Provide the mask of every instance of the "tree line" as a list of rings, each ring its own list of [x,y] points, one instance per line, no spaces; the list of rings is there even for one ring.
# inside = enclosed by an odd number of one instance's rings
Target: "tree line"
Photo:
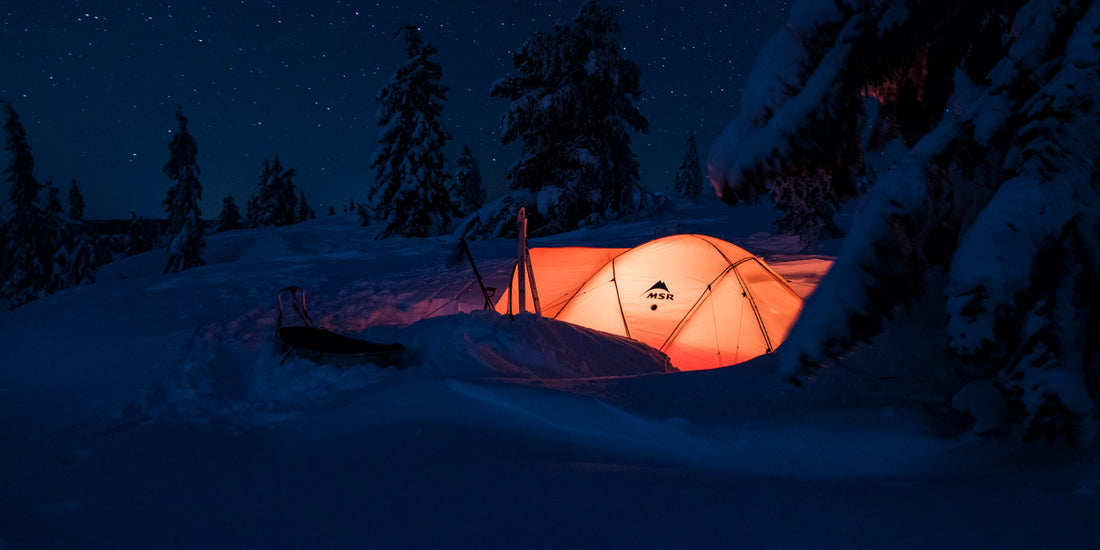
[[[638,159],[631,149],[630,131],[647,132],[648,122],[635,105],[642,95],[639,66],[624,57],[615,37],[619,30],[612,8],[587,0],[574,18],[530,37],[512,57],[518,74],[494,83],[490,94],[511,101],[503,122],[503,143],[521,142],[520,159],[508,170],[509,192],[487,205],[477,158],[465,145],[452,171],[442,151],[453,138],[440,121],[448,90],[442,83],[442,67],[433,58],[438,48],[425,42],[417,25],[401,25],[394,40],[402,45],[406,59],[377,94],[379,135],[370,166],[374,173],[363,201],[351,201],[350,208],[377,238],[434,236],[452,232],[471,238],[515,235],[512,220],[519,208],[526,207],[533,234],[555,233],[624,216],[650,214],[669,208],[668,201],[639,185]],[[248,199],[243,214],[233,195],[225,196],[215,226],[204,222],[199,204],[203,193],[196,140],[180,107],[175,110],[178,128],[169,142],[169,159],[163,170],[171,185],[162,204],[169,218],[164,233],[132,212],[128,233],[121,242],[96,240],[89,224],[77,218],[62,216],[51,184],[39,185],[33,177],[33,161],[23,128],[11,104],[3,103],[7,114],[7,149],[12,155],[7,173],[13,217],[1,226],[6,244],[0,271],[6,281],[0,296],[10,308],[67,287],[94,281],[96,268],[119,254],[136,254],[162,246],[167,248],[166,273],[201,266],[208,231],[287,225],[316,217],[304,194],[294,183],[295,169],[282,166],[278,157],[264,160],[255,194]],[[677,172],[676,193],[693,201],[698,197],[703,182],[694,135],[687,138],[683,163]],[[70,215],[82,199],[74,180],[70,194]]]
[[[94,223],[84,219],[84,196],[74,178],[68,192],[68,212],[61,205],[59,189],[51,182],[39,183],[34,175],[34,160],[25,130],[13,106],[8,101],[0,101],[5,115],[5,150],[9,153],[10,163],[4,171],[9,187],[10,219],[0,219],[0,307],[12,309],[66,288],[94,282],[98,267],[117,258],[145,252],[166,245],[168,257],[165,272],[176,272],[203,265],[202,255],[210,223],[203,220],[199,202],[202,197],[197,142],[187,129],[187,119],[178,106],[176,113],[178,127],[169,144],[169,159],[163,169],[171,184],[163,205],[169,217],[165,229],[132,213],[124,238],[98,235]],[[231,194],[225,197],[221,214],[215,227],[217,231],[254,227],[289,225],[317,217],[303,194],[293,183],[294,169],[284,169],[276,155],[274,162],[265,159],[256,194],[249,199],[247,214],[242,217]]]
[[[375,176],[359,209],[361,225],[373,227],[377,238],[427,236],[452,233],[471,238],[515,236],[513,220],[518,210],[525,207],[531,232],[536,235],[556,233],[627,216],[653,214],[670,208],[668,201],[639,184],[638,159],[631,149],[631,132],[648,132],[649,123],[636,106],[642,95],[640,67],[624,56],[616,38],[620,29],[612,8],[587,0],[571,20],[555,24],[551,30],[536,32],[513,54],[513,65],[518,74],[498,80],[490,89],[491,96],[511,101],[503,120],[502,143],[520,143],[520,157],[507,172],[509,192],[486,205],[475,160],[465,146],[454,177],[448,170],[442,149],[453,137],[440,121],[448,90],[442,83],[442,67],[434,58],[438,48],[425,42],[417,25],[403,25],[393,38],[402,45],[406,58],[377,95],[379,133],[371,164]],[[693,135],[685,144],[685,159],[677,173],[676,193],[695,200],[704,184]]]

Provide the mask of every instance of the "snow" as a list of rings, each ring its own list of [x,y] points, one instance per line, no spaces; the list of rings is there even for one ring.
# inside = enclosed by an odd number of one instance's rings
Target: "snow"
[[[709,178],[717,193],[722,194],[726,187],[736,190],[744,185],[741,175],[761,163],[771,162],[778,157],[789,157],[791,136],[796,135],[806,120],[814,118],[814,112],[829,104],[828,95],[832,92],[833,83],[842,73],[852,47],[852,36],[858,32],[859,19],[848,21],[838,34],[834,46],[817,62],[815,70],[805,82],[799,83],[785,81],[798,73],[798,68],[809,59],[799,34],[805,30],[801,25],[824,20],[836,6],[829,7],[830,3],[816,0],[807,0],[792,5],[791,24],[771,37],[761,50],[746,82],[740,111],[711,147],[707,161]],[[798,84],[798,92],[792,97],[786,87]]]
[[[780,376],[775,355],[712,371],[668,372],[663,356],[637,343],[525,314],[513,320],[480,310],[480,291],[450,237],[374,240],[352,213],[291,225],[211,234],[203,267],[165,276],[161,249],[104,266],[94,284],[67,290],[0,316],[0,548],[424,548],[435,547],[580,548],[860,548],[1078,547],[1093,537],[1100,482],[1095,450],[1069,450],[972,437],[944,391],[942,352],[911,326],[884,335],[806,388],[794,388]],[[813,292],[840,245],[827,240],[816,255],[800,255],[791,239],[768,232],[779,213],[766,204],[729,208],[708,197],[657,219],[618,222],[531,241],[531,246],[632,246],[669,233],[700,232],[724,238],[762,256],[804,296]],[[292,283],[303,287],[315,323],[346,334],[408,346],[400,368],[322,366],[294,356],[281,365],[273,341],[276,290]],[[496,239],[470,243],[488,285],[504,288],[514,260],[515,241]],[[984,416],[993,415],[987,388],[975,388],[956,405]]]

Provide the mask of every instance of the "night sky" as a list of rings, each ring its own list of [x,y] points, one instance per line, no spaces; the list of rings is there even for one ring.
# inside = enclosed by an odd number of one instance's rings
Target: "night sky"
[[[450,89],[442,116],[454,137],[446,156],[453,165],[462,146],[468,144],[480,163],[483,181],[492,199],[506,188],[505,172],[517,158],[519,145],[500,145],[500,122],[508,101],[488,96],[491,82],[514,73],[510,55],[529,36],[575,14],[582,0],[550,2],[404,1],[400,7],[380,2],[346,1],[290,2],[258,0],[155,2],[0,0],[0,97],[12,102],[27,132],[40,182],[53,181],[65,195],[73,177],[84,193],[89,218],[128,217],[131,210],[145,217],[164,217],[162,201],[170,184],[161,170],[167,160],[176,104],[181,104],[199,148],[204,216],[216,217],[225,194],[232,193],[241,209],[254,190],[264,159],[278,155],[285,166],[297,169],[296,182],[319,214],[365,196],[373,175],[368,163],[377,141],[375,95],[404,58],[403,50],[391,38],[401,22],[419,23],[425,40],[439,48],[445,83]],[[731,2],[615,2],[625,56],[641,65],[646,98],[638,105],[651,124],[649,134],[634,134],[633,149],[640,158],[643,184],[658,191],[671,189],[687,132],[697,134],[701,157],[736,111],[743,81],[762,42],[783,23],[788,2],[735,1]],[[8,213],[6,181],[0,203]],[[8,166],[8,153],[0,151],[2,166]]]

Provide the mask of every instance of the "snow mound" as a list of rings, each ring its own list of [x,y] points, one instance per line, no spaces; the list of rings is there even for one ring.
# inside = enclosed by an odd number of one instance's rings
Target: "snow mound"
[[[472,313],[429,318],[401,330],[398,339],[414,350],[411,358],[423,367],[449,377],[556,378],[585,378],[663,373],[676,371],[664,354],[639,342],[531,314],[521,314],[512,319],[494,312],[481,311]]]
[[[382,383],[398,383],[429,379],[548,379],[604,377],[674,372],[667,356],[639,342],[528,314],[511,319],[491,311],[428,318],[406,327],[390,326],[373,328],[355,336],[379,342],[402,342],[408,350],[396,365],[320,361],[295,355],[284,357],[272,340],[265,345],[234,345],[223,340],[220,331],[207,331],[211,338],[198,334],[189,342],[177,366],[108,417],[121,424],[154,422],[163,420],[241,428],[279,423],[345,395]]]

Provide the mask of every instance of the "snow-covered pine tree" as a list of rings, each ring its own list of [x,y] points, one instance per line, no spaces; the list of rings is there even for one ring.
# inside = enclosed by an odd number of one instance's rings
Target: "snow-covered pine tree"
[[[630,131],[648,132],[648,122],[634,104],[641,99],[640,68],[624,57],[616,37],[620,30],[612,8],[587,0],[570,22],[557,22],[551,31],[534,33],[513,55],[513,65],[521,74],[494,82],[490,94],[512,101],[503,120],[503,143],[522,141],[521,157],[507,172],[511,190],[528,192],[515,195],[534,197],[534,204],[526,204],[532,234],[545,234],[568,230],[604,217],[614,217],[631,210],[638,178],[638,161],[631,149]],[[504,215],[514,217],[514,209]]]
[[[674,191],[680,196],[694,203],[698,198],[703,186],[703,176],[698,155],[696,138],[694,134],[688,134],[685,143],[683,159],[677,171]]]
[[[418,237],[439,235],[446,231],[454,210],[447,188],[448,172],[442,149],[453,136],[439,123],[447,90],[441,83],[442,71],[440,64],[432,58],[438,51],[435,46],[425,43],[417,26],[406,24],[394,36],[403,43],[407,59],[395,72],[376,96],[378,104],[377,119],[379,126],[378,146],[373,155],[371,166],[375,171],[375,180],[368,191],[366,214],[360,222],[377,226],[376,238],[397,236]]]
[[[174,273],[204,265],[201,257],[205,246],[205,234],[199,203],[202,193],[202,187],[198,178],[200,171],[197,162],[197,142],[187,129],[187,120],[179,106],[176,107],[176,117],[180,130],[174,134],[169,145],[170,157],[163,170],[172,184],[163,203],[169,217],[169,230],[168,261],[164,273]]]
[[[253,228],[260,227],[260,215],[259,200],[257,194],[249,197],[246,207],[246,211],[244,223],[246,227]]]
[[[94,283],[99,266],[103,263],[99,257],[95,241],[82,225],[70,223],[70,231],[67,235],[67,242],[66,247],[67,257],[60,274],[61,285],[66,288]]]
[[[83,196],[76,182],[76,178],[72,178],[68,197],[69,201],[69,208],[68,215],[70,220],[75,221],[79,221],[83,220],[84,210],[85,206]]]
[[[217,229],[218,232],[240,229],[244,227],[240,213],[232,194],[228,194],[222,201],[222,209],[219,216],[219,221]]]
[[[296,170],[292,168],[287,168],[280,173],[276,180],[277,207],[275,209],[275,225],[280,226],[291,225],[300,221],[298,216],[299,212],[297,189],[292,179],[296,176]]]
[[[49,295],[66,287],[64,275],[70,257],[70,235],[72,229],[69,224],[59,198],[59,189],[48,181],[43,187],[47,196],[43,208],[43,222],[42,231],[47,235],[46,246],[52,252],[49,273],[49,282],[46,290]]]
[[[771,181],[770,197],[776,208],[785,213],[776,223],[780,233],[799,236],[804,251],[816,250],[821,240],[839,237],[842,233],[835,221],[835,215],[841,201],[836,195],[835,188],[831,185],[829,173],[818,172],[777,176]]]
[[[3,235],[4,239],[0,246],[0,256],[4,261],[4,277],[0,286],[0,301],[12,309],[48,294],[53,251],[50,232],[45,230],[45,215],[39,199],[39,192],[43,186],[37,182],[33,175],[34,162],[24,128],[11,104],[5,100],[0,102],[6,113],[5,132],[5,148],[10,154],[10,165],[4,170],[9,184],[9,199],[12,209],[11,218],[4,223]]]
[[[156,232],[148,222],[134,212],[131,212],[131,219],[127,229],[127,233],[123,250],[124,256],[130,256],[146,252],[155,248],[158,243]]]
[[[1016,431],[1023,438],[1065,439],[1080,445],[1096,436],[1100,370],[1100,237],[1100,195],[1096,151],[1100,150],[1100,4],[1075,0],[1017,0],[1009,2],[802,0],[791,5],[791,19],[764,47],[746,85],[741,110],[709,155],[710,179],[723,198],[752,197],[773,178],[822,171],[839,197],[851,193],[851,174],[860,161],[861,99],[869,96],[880,103],[870,146],[896,136],[907,151],[889,172],[881,174],[862,206],[834,266],[810,299],[784,347],[780,365],[796,380],[806,380],[859,342],[873,336],[917,303],[944,308],[945,319],[940,332],[954,354],[956,368],[967,378],[999,388]]]
[[[71,219],[64,211],[59,198],[59,189],[48,183],[45,187],[48,194],[44,210],[45,231],[50,235],[50,248],[54,250],[50,272],[50,281],[47,292],[52,294],[64,289],[94,282],[97,267],[95,248],[92,241],[80,223]]]
[[[258,182],[257,205],[257,221],[256,226],[285,226],[299,222],[298,216],[299,212],[297,191],[293,181],[296,171],[292,169],[285,169],[282,165],[279,157],[275,156],[273,160],[264,159],[263,171]]]
[[[479,164],[467,145],[456,162],[457,168],[450,189],[452,200],[456,208],[454,214],[455,218],[466,215],[480,209],[484,202],[486,193],[481,184],[481,176]]]
[[[277,174],[282,168],[276,155],[274,168],[270,159],[266,158],[263,161],[263,167],[257,183],[257,190],[254,196],[254,204],[249,205],[250,210],[249,215],[253,223],[253,227],[259,227],[274,225],[274,216],[275,192],[274,188],[277,184]]]
[[[297,222],[307,221],[311,219],[315,219],[316,215],[313,209],[309,205],[303,190],[299,190],[297,217]]]

